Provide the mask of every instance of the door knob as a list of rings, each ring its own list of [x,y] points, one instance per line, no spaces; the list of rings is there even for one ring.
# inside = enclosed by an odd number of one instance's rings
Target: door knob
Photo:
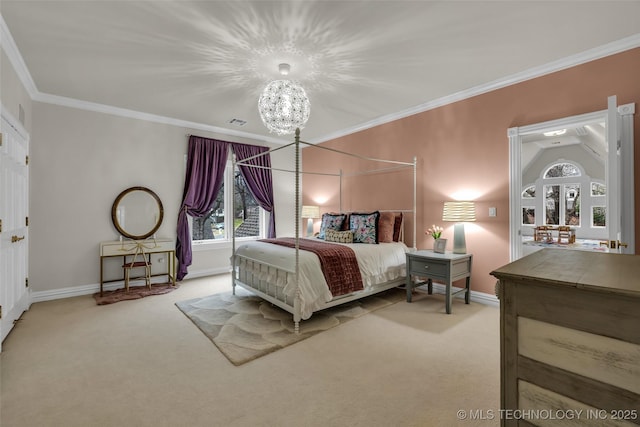
[[[17,235],[13,235],[11,238],[11,242],[14,243],[15,243],[24,239],[25,237],[26,236],[18,237]]]

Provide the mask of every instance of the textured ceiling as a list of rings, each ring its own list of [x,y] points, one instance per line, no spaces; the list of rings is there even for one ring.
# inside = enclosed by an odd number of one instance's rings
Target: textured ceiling
[[[551,65],[625,39],[637,40],[640,29],[640,1],[450,1],[446,2],[414,1],[115,1],[1,0],[0,12],[33,80],[38,100],[59,102],[61,97],[141,112],[255,136],[259,139],[290,139],[270,134],[261,122],[256,106],[261,89],[271,80],[279,78],[278,64],[285,61],[292,65],[290,78],[299,81],[306,89],[311,102],[311,116],[302,136],[309,141],[320,141],[409,113],[449,97],[540,71]],[[242,128],[228,123],[233,118],[247,121]]]

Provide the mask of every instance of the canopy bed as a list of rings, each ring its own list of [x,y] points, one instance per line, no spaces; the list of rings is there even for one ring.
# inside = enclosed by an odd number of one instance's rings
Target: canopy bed
[[[237,285],[259,296],[293,315],[294,331],[299,334],[299,321],[307,319],[315,312],[372,295],[404,284],[406,277],[406,253],[409,249],[404,242],[404,220],[411,214],[413,246],[416,240],[416,159],[410,162],[370,158],[300,141],[300,133],[297,129],[294,142],[254,156],[258,157],[273,151],[293,146],[295,150],[295,169],[283,171],[293,173],[295,185],[295,236],[287,238],[267,239],[244,243],[236,249],[235,229],[232,235],[232,275],[233,293]],[[340,179],[340,212],[323,214],[319,238],[305,238],[300,236],[301,204],[300,179],[300,144],[331,151],[363,160],[391,165],[382,168],[358,172],[350,175],[340,172],[335,174],[325,173],[321,175],[334,175]],[[374,210],[342,212],[342,181],[344,177],[396,171],[409,168],[412,172],[413,188],[411,209]],[[249,164],[251,157],[240,161],[233,160],[234,165],[266,168]]]

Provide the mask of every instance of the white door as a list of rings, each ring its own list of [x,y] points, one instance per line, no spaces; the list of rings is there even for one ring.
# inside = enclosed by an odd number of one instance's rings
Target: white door
[[[633,139],[629,140],[626,127],[617,105],[617,96],[608,97],[607,122],[608,156],[607,161],[607,188],[608,195],[607,202],[608,242],[609,252],[618,253],[635,253],[634,235],[635,233],[633,215],[628,215],[629,209],[633,213],[634,192],[633,187],[634,174],[633,165]],[[625,114],[633,113],[633,109],[626,105]]]
[[[618,107],[613,95],[608,100],[607,110],[570,117],[508,130],[510,145],[510,211],[511,259],[514,260],[546,246],[535,241],[534,226],[550,224],[570,224],[575,228],[577,237],[583,237],[585,243],[581,248],[620,253],[635,253],[633,166],[633,116],[636,105],[630,104]],[[578,223],[565,222],[561,215],[559,223],[557,213],[567,208],[566,190],[572,188],[580,194]],[[558,174],[548,173],[552,165],[566,164],[577,166],[575,176],[567,175],[563,178],[555,178]],[[549,221],[549,212],[555,213],[553,220]],[[572,249],[575,245],[564,246]],[[554,193],[548,201],[549,193]]]
[[[30,305],[30,294],[27,281],[28,267],[28,150],[28,135],[21,125],[3,108],[1,116],[0,137],[0,222],[0,331],[1,335],[0,346],[12,328],[15,322]]]

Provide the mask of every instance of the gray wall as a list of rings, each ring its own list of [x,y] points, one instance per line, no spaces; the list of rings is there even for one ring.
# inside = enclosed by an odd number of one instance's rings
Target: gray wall
[[[147,186],[158,194],[164,206],[165,218],[156,236],[175,239],[177,218],[183,190],[188,135],[192,134],[229,141],[269,146],[274,144],[204,131],[33,101],[4,52],[1,48],[0,102],[18,120],[21,105],[24,111],[25,128],[30,135],[30,167],[29,284],[35,300],[94,292],[98,288],[100,271],[99,246],[100,241],[116,240],[118,235],[111,221],[111,205],[121,191],[132,186]],[[274,172],[277,229],[279,235],[292,235],[294,214],[293,174]],[[195,252],[187,278],[229,271],[230,244],[219,244]],[[273,167],[291,169],[294,164],[293,149],[283,149],[271,155]],[[121,277],[120,261],[113,258],[107,266],[107,278]],[[154,264],[154,269],[163,270],[164,266]]]
[[[192,134],[225,140],[263,145],[268,144],[174,126],[42,103],[34,101],[33,108],[34,120],[31,149],[30,286],[37,292],[99,283],[99,242],[119,239],[111,220],[111,209],[113,201],[122,190],[134,186],[145,186],[156,192],[162,201],[165,213],[163,223],[156,236],[175,239],[177,218],[183,191],[188,134]],[[230,245],[221,244],[212,249],[195,251],[189,277],[220,273],[229,270]],[[276,195],[276,219],[280,224],[290,222],[284,219],[292,211],[293,195],[285,192],[293,186],[281,185],[276,189],[285,193]],[[285,152],[272,155],[274,166],[286,167],[293,164]],[[121,275],[118,259],[112,259],[107,266],[107,278],[115,278]],[[155,264],[156,269],[163,270],[164,266]],[[281,233],[289,232],[285,226]]]

